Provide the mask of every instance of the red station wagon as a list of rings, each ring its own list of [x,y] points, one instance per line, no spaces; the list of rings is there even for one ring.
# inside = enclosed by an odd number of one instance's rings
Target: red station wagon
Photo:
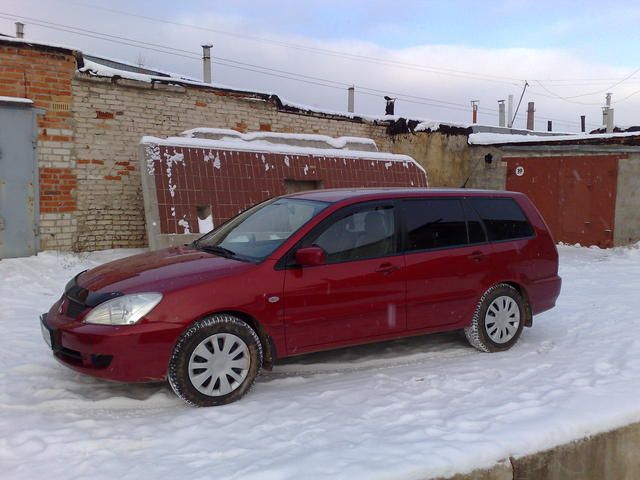
[[[504,351],[514,345],[534,315],[554,307],[561,288],[556,247],[542,217],[525,195],[515,192],[421,189],[362,189],[358,190],[316,190],[271,199],[249,209],[189,245],[131,256],[79,274],[68,283],[62,297],[41,319],[42,333],[59,361],[70,368],[96,377],[127,382],[168,380],[175,393],[191,405],[205,406],[226,404],[243,397],[262,368],[270,368],[276,359],[310,352],[422,334],[462,329],[471,345],[484,352]]]

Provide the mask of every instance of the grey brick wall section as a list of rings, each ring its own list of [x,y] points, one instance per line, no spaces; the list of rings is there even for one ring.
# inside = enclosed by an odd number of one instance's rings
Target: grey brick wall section
[[[332,136],[355,136],[373,138],[381,151],[392,151],[392,140],[383,125],[325,118],[279,111],[274,105],[254,98],[245,98],[207,90],[155,85],[139,82],[119,80],[115,83],[110,79],[77,74],[72,83],[73,103],[72,109],[76,126],[75,143],[68,153],[75,160],[78,179],[77,210],[70,219],[65,219],[68,238],[55,246],[62,249],[72,248],[77,251],[125,247],[142,247],[147,245],[141,180],[137,160],[138,143],[143,135],[170,136],[195,127],[214,127],[256,131],[267,128],[276,132],[301,133],[317,133]],[[49,218],[43,220],[43,228],[56,228],[57,219]]]
[[[640,240],[640,154],[635,153],[629,155],[628,159],[620,159],[618,162],[618,177],[614,234],[614,245],[626,245]]]

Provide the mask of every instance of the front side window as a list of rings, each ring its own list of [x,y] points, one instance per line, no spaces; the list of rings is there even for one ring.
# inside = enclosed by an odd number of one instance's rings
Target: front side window
[[[413,251],[443,248],[464,245],[468,243],[465,217],[461,201],[455,199],[429,199],[409,200],[402,202],[402,209],[407,231],[407,251]]]
[[[330,204],[325,202],[290,198],[278,198],[258,205],[240,214],[217,229],[202,237],[194,243],[194,247],[234,258],[256,261],[264,259],[269,255],[302,226],[314,217]]]
[[[341,218],[332,223],[308,243],[320,247],[326,252],[326,263],[333,263],[370,258],[380,257],[391,255],[396,252],[396,242],[394,210],[392,206],[372,206],[358,211]]]
[[[493,198],[471,197],[468,200],[480,216],[486,228],[488,236],[490,241],[497,241],[529,237],[534,235],[534,230],[523,212],[514,199],[510,198]]]

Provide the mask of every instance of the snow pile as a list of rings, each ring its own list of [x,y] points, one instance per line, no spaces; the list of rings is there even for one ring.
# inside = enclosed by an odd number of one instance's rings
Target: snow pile
[[[525,329],[521,342],[509,352],[485,355],[467,346],[458,334],[436,335],[298,357],[263,375],[248,396],[238,403],[211,409],[187,408],[165,385],[120,385],[77,374],[55,363],[41,337],[38,316],[58,298],[66,281],[80,271],[135,251],[110,251],[79,255],[46,252],[33,258],[0,260],[0,323],[3,334],[0,338],[0,458],[3,479],[90,478],[94,480],[110,479],[209,478],[276,479],[303,478],[369,479],[388,478],[417,479],[486,467],[505,457],[529,453],[640,419],[637,397],[640,386],[640,339],[637,335],[637,315],[640,308],[640,247],[606,250],[560,246],[563,291],[556,309],[535,318],[533,329]]]
[[[255,144],[281,144],[314,148],[326,148],[368,151],[378,151],[375,141],[369,138],[345,136],[335,138],[326,135],[314,134],[304,134],[269,132],[259,132],[241,133],[235,130],[220,128],[208,128],[202,127],[185,131],[179,135],[188,138],[197,138],[215,140],[245,142]]]
[[[474,145],[486,145],[510,143],[539,142],[560,142],[605,139],[629,137],[640,137],[640,132],[611,133],[607,134],[578,134],[556,135],[535,135],[507,134],[483,132],[481,133],[474,133],[469,136],[468,143]]]
[[[318,148],[279,143],[272,143],[258,140],[254,141],[247,141],[239,140],[235,134],[230,137],[224,137],[215,140],[204,138],[178,137],[161,138],[150,136],[142,137],[140,143],[145,146],[145,151],[150,152],[158,146],[196,148],[215,150],[259,152],[289,155],[309,155],[317,157],[364,159],[372,161],[401,162],[407,167],[412,164],[421,171],[425,171],[423,167],[411,157],[407,155],[373,151],[367,151],[333,148]],[[333,140],[340,141],[341,138],[360,138],[358,137],[341,137]]]
[[[29,99],[20,97],[16,97],[0,96],[0,103],[14,103],[29,104],[33,104],[33,101]]]

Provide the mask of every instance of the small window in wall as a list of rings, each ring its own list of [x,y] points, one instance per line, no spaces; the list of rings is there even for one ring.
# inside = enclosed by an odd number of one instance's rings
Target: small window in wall
[[[203,234],[208,232],[214,229],[213,219],[212,214],[211,205],[199,205],[195,207],[198,221],[199,233]]]
[[[320,189],[322,188],[322,182],[317,180],[299,180],[285,179],[285,190],[286,194],[290,194],[304,191]]]
[[[468,200],[480,216],[486,228],[488,235],[490,241],[497,241],[528,237],[533,236],[534,231],[525,215],[517,203],[511,198],[489,198],[473,197]]]
[[[467,244],[467,233],[465,217],[460,199],[422,199],[420,200],[409,200],[402,203],[402,209],[407,229],[407,250],[412,251],[459,246]]]

